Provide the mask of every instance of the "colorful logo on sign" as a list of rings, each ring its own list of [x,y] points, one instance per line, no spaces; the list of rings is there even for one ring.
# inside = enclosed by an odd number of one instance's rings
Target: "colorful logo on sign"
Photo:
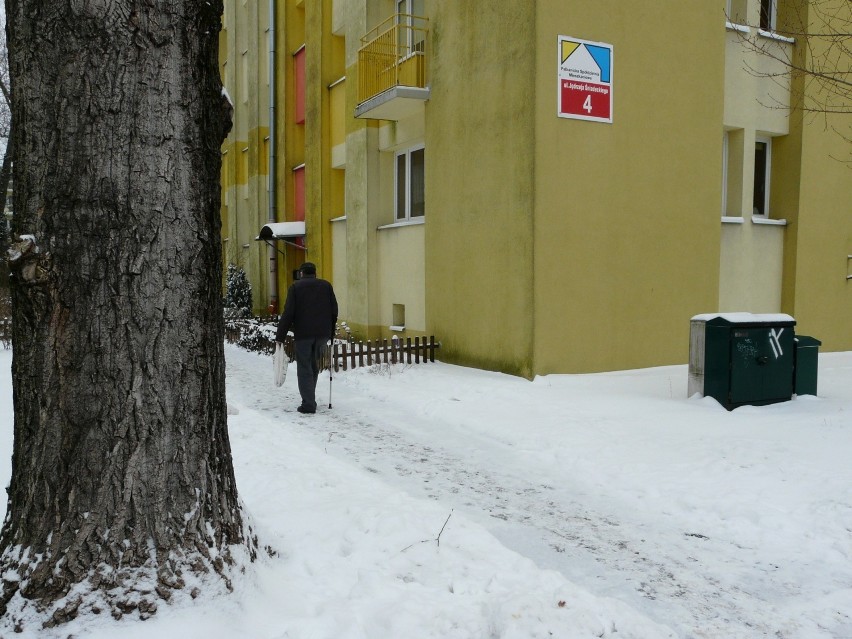
[[[613,106],[613,83],[612,78],[613,56],[613,46],[608,44],[588,41],[559,35],[558,41],[559,81],[558,96],[558,115],[561,117],[611,123]]]

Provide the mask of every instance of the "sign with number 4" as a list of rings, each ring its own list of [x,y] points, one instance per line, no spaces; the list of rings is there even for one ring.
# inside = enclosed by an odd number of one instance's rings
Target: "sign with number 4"
[[[613,107],[613,47],[609,44],[583,40],[566,36],[558,36],[558,117],[611,123]]]

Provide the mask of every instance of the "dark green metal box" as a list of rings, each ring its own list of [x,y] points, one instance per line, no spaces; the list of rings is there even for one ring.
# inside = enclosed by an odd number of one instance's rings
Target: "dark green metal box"
[[[795,339],[796,350],[795,359],[795,394],[800,395],[817,395],[818,352],[822,341],[809,336],[797,335]]]
[[[794,368],[796,353],[794,341],[795,320],[789,315],[775,314],[723,313],[694,316],[691,321],[690,340],[689,395],[700,394],[713,397],[728,410],[744,405],[761,405],[790,400],[794,389]]]

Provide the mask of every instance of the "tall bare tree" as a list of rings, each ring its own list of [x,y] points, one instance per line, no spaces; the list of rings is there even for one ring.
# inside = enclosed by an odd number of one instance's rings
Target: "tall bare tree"
[[[220,146],[230,126],[230,111],[222,93],[217,61],[222,0],[6,0],[14,134],[15,210],[12,245],[14,445],[7,515],[0,538],[0,616],[17,624],[37,611],[48,627],[85,612],[151,615],[160,601],[186,592],[189,574],[203,574],[212,587],[226,585],[234,563],[254,557],[254,542],[239,508],[226,423],[224,373],[219,205]]]

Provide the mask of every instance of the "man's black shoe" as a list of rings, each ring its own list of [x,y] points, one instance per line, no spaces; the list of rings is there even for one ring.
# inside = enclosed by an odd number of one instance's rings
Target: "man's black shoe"
[[[314,414],[317,410],[313,409],[301,405],[297,407],[297,411],[304,414]]]

